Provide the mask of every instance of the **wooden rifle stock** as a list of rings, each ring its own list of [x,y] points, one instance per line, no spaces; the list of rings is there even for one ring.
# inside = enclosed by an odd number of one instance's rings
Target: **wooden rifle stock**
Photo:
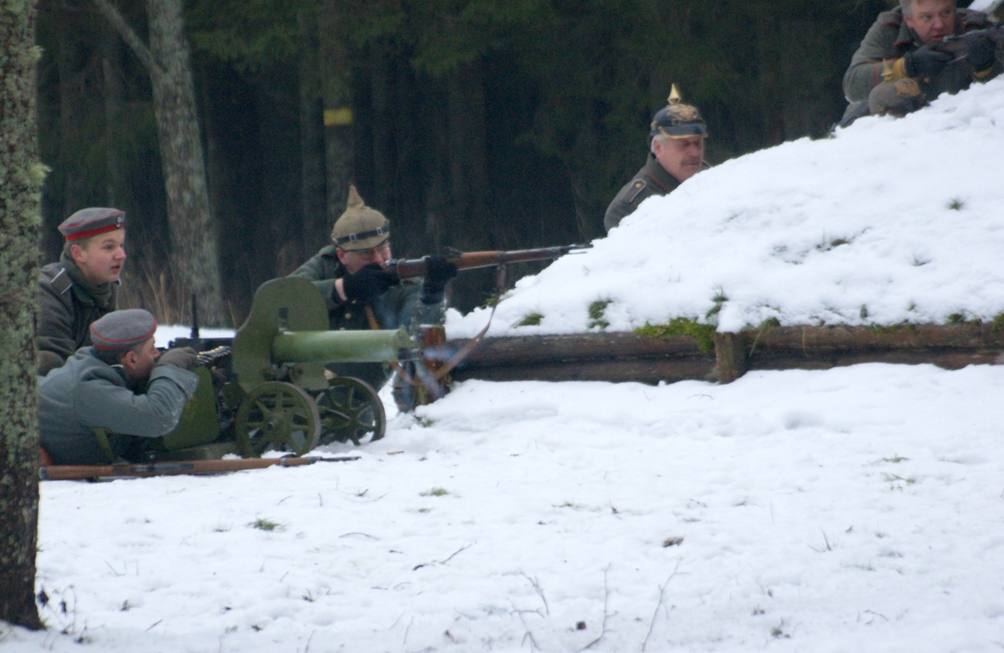
[[[105,465],[51,465],[39,467],[39,480],[79,480],[102,477],[147,477],[173,475],[186,475],[215,474],[274,466],[290,467],[313,464],[317,462],[341,462],[359,460],[359,455],[329,458],[315,457],[290,457],[259,459],[240,459],[177,461],[146,463],[121,463]]]
[[[579,244],[536,249],[505,251],[486,251],[462,253],[454,251],[448,252],[445,258],[456,266],[458,270],[491,267],[512,263],[556,259],[571,251],[591,248],[593,244]],[[427,270],[427,257],[419,259],[393,260],[388,263],[389,269],[394,270],[399,279],[426,275]]]

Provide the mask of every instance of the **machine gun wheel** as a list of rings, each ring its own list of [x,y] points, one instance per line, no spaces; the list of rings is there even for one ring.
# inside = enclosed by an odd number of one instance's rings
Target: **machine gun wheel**
[[[245,457],[260,457],[266,450],[292,451],[299,455],[303,455],[315,448],[318,444],[321,428],[317,405],[309,395],[296,385],[280,382],[266,382],[251,390],[238,409],[235,426],[237,444]]]
[[[370,433],[370,441],[380,440],[384,435],[386,418],[384,407],[376,391],[368,384],[358,379],[350,377],[337,377],[329,380],[329,387],[317,395],[317,404],[322,426],[321,444],[351,441],[356,445]]]

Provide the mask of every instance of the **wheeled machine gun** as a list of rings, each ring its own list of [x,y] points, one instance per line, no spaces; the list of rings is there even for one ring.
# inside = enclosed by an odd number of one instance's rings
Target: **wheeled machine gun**
[[[289,451],[301,456],[321,444],[344,441],[376,440],[384,436],[385,412],[375,389],[359,379],[334,375],[325,368],[325,363],[393,363],[415,359],[419,354],[406,330],[328,331],[328,313],[323,298],[309,281],[297,278],[279,278],[263,284],[256,293],[250,315],[230,343],[230,356],[208,353],[209,366],[196,369],[201,382],[175,430],[163,438],[155,457],[162,460],[217,458],[228,453],[238,453],[246,457],[258,457],[268,450]],[[172,346],[227,347],[227,339],[202,340],[193,333],[193,339],[175,339]]]
[[[175,340],[171,346],[191,346],[204,353],[199,357],[204,366],[196,369],[201,382],[175,430],[158,442],[152,455],[157,460],[218,458],[231,452],[254,458],[269,450],[292,452],[301,456],[321,444],[382,439],[386,420],[383,405],[374,388],[358,378],[334,375],[325,366],[334,363],[385,363],[393,365],[415,362],[414,370],[422,366],[420,350],[406,330],[330,331],[328,313],[324,298],[308,280],[292,277],[267,281],[255,294],[250,315],[232,340],[199,338],[194,304],[192,338]],[[530,250],[462,253],[450,250],[445,257],[460,269],[501,266],[516,262],[550,260],[592,245],[573,245]],[[392,261],[389,265],[400,278],[424,275],[428,259]],[[440,367],[441,361],[430,361],[430,368]],[[404,373],[410,383],[422,383]],[[440,372],[448,372],[450,362]]]

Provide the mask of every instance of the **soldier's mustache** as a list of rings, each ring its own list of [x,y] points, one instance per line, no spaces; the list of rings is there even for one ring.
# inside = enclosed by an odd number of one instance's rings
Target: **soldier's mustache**
[[[685,158],[683,161],[683,165],[688,166],[692,166],[701,164],[702,158]]]

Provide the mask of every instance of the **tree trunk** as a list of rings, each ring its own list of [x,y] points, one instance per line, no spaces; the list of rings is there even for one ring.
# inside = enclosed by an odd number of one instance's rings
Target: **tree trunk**
[[[221,291],[216,232],[211,218],[204,160],[196,104],[188,41],[184,31],[183,0],[147,0],[151,53],[159,66],[157,73],[151,75],[156,120],[166,187],[174,280],[184,298],[195,292],[199,304],[200,320],[208,326],[222,326],[226,323]]]
[[[298,16],[299,37],[301,49],[299,56],[300,123],[302,185],[301,189],[303,226],[302,251],[309,257],[328,239],[326,182],[325,177],[325,151],[323,113],[318,55],[318,27],[316,14],[312,12],[301,12]]]
[[[45,170],[38,156],[36,120],[36,65],[41,52],[35,45],[36,3],[32,0],[8,1],[0,9],[0,76],[4,81],[0,97],[0,224],[0,398],[0,488],[0,620],[34,629],[42,628],[34,598],[38,505],[38,402],[34,336],[38,310],[36,285],[40,215],[40,190]]]
[[[117,207],[121,199],[122,177],[116,136],[119,129],[124,93],[121,70],[119,65],[121,40],[113,29],[106,28],[102,41],[102,75],[104,96],[105,132],[104,136],[106,155],[107,179],[106,186],[107,206]]]
[[[324,108],[323,115],[325,150],[325,169],[327,196],[326,209],[327,213],[326,232],[346,207],[348,186],[354,180],[354,157],[351,67],[340,8],[344,4],[344,0],[323,0],[319,15],[321,88]]]
[[[182,0],[146,0],[151,46],[146,47],[109,0],[94,1],[138,57],[150,75],[166,195],[171,247],[171,270],[177,296],[185,298],[194,292],[198,299],[200,319],[206,326],[223,326],[226,322],[221,290],[216,231],[212,220],[195,96],[189,45],[185,32]]]

